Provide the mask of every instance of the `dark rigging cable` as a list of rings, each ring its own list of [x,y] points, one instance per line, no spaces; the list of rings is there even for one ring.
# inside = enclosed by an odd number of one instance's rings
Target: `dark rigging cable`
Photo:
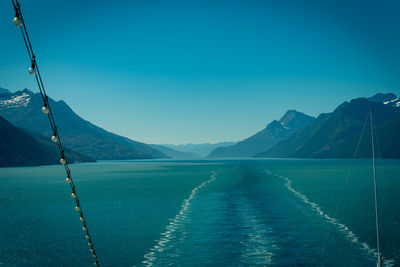
[[[30,40],[26,26],[21,12],[20,3],[16,0],[12,0],[12,3],[15,10],[15,16],[13,22],[16,26],[20,27],[22,36],[31,62],[31,66],[28,73],[35,77],[43,102],[42,112],[47,115],[51,127],[53,131],[53,135],[51,138],[52,141],[56,143],[60,153],[60,163],[63,164],[67,175],[66,182],[70,185],[72,192],[71,197],[75,199],[76,203],[75,209],[80,215],[80,220],[83,225],[82,229],[86,234],[85,238],[88,240],[88,244],[91,252],[95,260],[94,265],[99,267],[99,262],[93,244],[80,203],[72,177],[70,169],[67,161],[65,155],[64,149],[61,142],[58,132],[54,117],[48,99],[40,73],[36,59]]]

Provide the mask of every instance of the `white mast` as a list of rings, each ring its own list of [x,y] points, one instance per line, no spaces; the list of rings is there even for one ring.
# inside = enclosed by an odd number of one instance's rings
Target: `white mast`
[[[375,205],[375,209],[376,229],[377,251],[377,267],[382,267],[383,263],[383,262],[380,251],[379,232],[378,212],[377,191],[376,171],[375,164],[375,156],[374,146],[373,125],[373,111],[371,107],[370,112],[371,132],[372,155],[373,166],[374,186]]]

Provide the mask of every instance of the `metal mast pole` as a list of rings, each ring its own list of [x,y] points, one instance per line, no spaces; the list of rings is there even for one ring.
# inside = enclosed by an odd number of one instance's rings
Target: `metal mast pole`
[[[377,257],[377,267],[382,267],[383,262],[381,256],[380,250],[379,233],[378,211],[377,190],[376,170],[375,163],[375,154],[374,145],[373,124],[373,111],[371,107],[370,112],[371,132],[372,155],[373,168],[374,184],[375,207],[376,228],[377,249],[378,254]]]

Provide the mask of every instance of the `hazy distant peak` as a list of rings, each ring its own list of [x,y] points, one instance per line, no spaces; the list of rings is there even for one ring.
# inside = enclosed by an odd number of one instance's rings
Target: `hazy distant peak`
[[[314,120],[314,117],[310,116],[307,115],[301,112],[299,112],[295,110],[288,110],[282,117],[279,121],[279,123],[283,126],[287,128],[294,129],[298,129],[303,127],[313,120]]]
[[[0,87],[0,94],[12,94],[12,92],[7,89]]]
[[[276,120],[273,121],[267,125],[266,129],[268,130],[269,129],[273,129],[278,127],[279,128],[285,127],[286,128],[284,124]]]
[[[68,109],[71,109],[68,105],[64,100],[59,100],[55,102],[57,102],[57,103],[63,106],[68,107]]]
[[[26,88],[22,90],[22,93],[25,93],[30,95],[34,95],[35,93]],[[15,93],[21,92],[19,91]]]
[[[192,153],[198,155],[202,157],[205,157],[211,153],[211,151],[218,147],[224,147],[229,146],[235,144],[234,142],[228,142],[224,141],[226,142],[221,142],[213,144],[209,143],[195,144],[189,143],[184,145],[182,144],[178,145],[166,144],[161,145],[163,146],[174,149],[178,151],[188,153]]]
[[[252,157],[272,147],[279,141],[285,139],[298,130],[306,126],[314,120],[314,118],[303,113],[293,110],[288,110],[285,114],[279,121],[275,120],[268,124],[266,128],[247,138],[233,145],[226,147],[219,147],[213,150],[208,157],[212,158],[237,157]]]

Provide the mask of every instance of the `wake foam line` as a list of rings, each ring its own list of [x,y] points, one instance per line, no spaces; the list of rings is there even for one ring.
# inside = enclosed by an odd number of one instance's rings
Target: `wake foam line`
[[[184,200],[179,211],[173,220],[172,218],[167,226],[165,232],[161,233],[161,238],[156,241],[156,245],[150,249],[150,252],[144,255],[145,261],[141,262],[147,266],[153,266],[153,263],[157,260],[156,253],[159,252],[163,252],[166,248],[167,244],[173,239],[173,235],[176,230],[181,227],[183,223],[187,216],[189,210],[191,206],[191,202],[196,195],[197,195],[200,190],[216,179],[217,173],[216,171],[212,171],[210,179],[202,183],[193,189],[190,194],[189,197]]]
[[[238,214],[242,220],[242,222],[244,225],[244,232],[247,236],[247,240],[240,242],[245,248],[241,256],[243,259],[247,261],[246,264],[255,265],[261,265],[263,266],[272,264],[272,259],[275,254],[271,250],[277,249],[277,245],[273,241],[271,237],[273,236],[271,228],[261,222],[254,213],[253,209],[242,196],[239,200],[239,204],[240,206]]]
[[[311,201],[303,194],[299,192],[292,187],[292,182],[289,178],[279,175],[274,175],[285,180],[286,181],[285,185],[287,189],[293,193],[305,203],[311,206],[312,209],[317,212],[320,216],[324,217],[327,221],[339,229],[339,231],[343,233],[350,241],[360,246],[362,250],[372,257],[377,258],[377,250],[371,247],[365,242],[360,241],[359,237],[356,236],[353,231],[350,230],[345,224],[338,222],[338,220],[329,216],[321,209],[319,205]],[[393,266],[394,262],[391,260],[386,260],[384,266]]]

